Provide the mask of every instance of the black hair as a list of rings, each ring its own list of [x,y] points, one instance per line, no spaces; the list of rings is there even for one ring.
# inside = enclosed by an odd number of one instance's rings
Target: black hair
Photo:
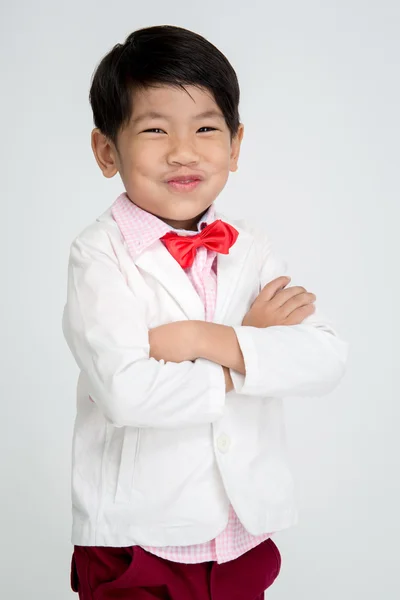
[[[98,65],[92,77],[89,98],[93,113],[94,125],[117,146],[117,137],[119,132],[130,120],[132,109],[132,95],[135,90],[160,85],[168,85],[182,88],[188,93],[184,86],[192,85],[209,90],[223,114],[232,138],[237,134],[240,122],[239,111],[240,90],[238,80],[234,69],[222,52],[202,36],[184,28],[168,25],[160,25],[137,30],[128,35],[124,44],[116,44],[109,53],[104,56]]]

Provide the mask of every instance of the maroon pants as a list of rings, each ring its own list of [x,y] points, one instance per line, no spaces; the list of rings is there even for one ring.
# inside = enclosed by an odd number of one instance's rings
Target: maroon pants
[[[72,558],[71,571],[71,586],[74,591],[79,593],[80,600],[153,600],[157,599],[170,600],[264,600],[264,591],[272,585],[279,573],[281,565],[281,554],[272,539],[268,539],[234,560],[220,564],[213,561],[191,564],[178,563],[158,557],[137,546],[120,548],[75,546]]]

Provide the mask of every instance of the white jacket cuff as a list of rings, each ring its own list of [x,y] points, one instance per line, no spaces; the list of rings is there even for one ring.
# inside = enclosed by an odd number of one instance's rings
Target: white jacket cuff
[[[243,356],[246,370],[246,375],[230,370],[235,391],[240,394],[277,397],[292,396],[314,396],[326,394],[333,390],[344,375],[348,352],[348,344],[332,333],[312,325],[301,324],[289,326],[275,326],[264,328],[241,326],[234,327]]]

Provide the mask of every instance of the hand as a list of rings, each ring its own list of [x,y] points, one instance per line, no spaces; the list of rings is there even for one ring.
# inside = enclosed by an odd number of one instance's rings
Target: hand
[[[242,325],[263,328],[271,326],[300,324],[306,317],[312,314],[315,310],[314,302],[317,297],[312,293],[308,293],[303,286],[295,286],[284,289],[290,283],[290,277],[282,276],[268,282],[260,292],[242,321]]]

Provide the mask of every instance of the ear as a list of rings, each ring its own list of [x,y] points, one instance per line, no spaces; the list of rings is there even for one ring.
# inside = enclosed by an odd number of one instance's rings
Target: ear
[[[232,140],[231,144],[230,167],[230,171],[235,172],[238,168],[238,160],[240,151],[241,143],[243,138],[244,132],[244,125],[241,123],[239,126],[238,131],[236,135]]]
[[[105,177],[111,178],[119,171],[117,151],[113,143],[97,128],[94,128],[91,134],[91,145],[96,161]]]

